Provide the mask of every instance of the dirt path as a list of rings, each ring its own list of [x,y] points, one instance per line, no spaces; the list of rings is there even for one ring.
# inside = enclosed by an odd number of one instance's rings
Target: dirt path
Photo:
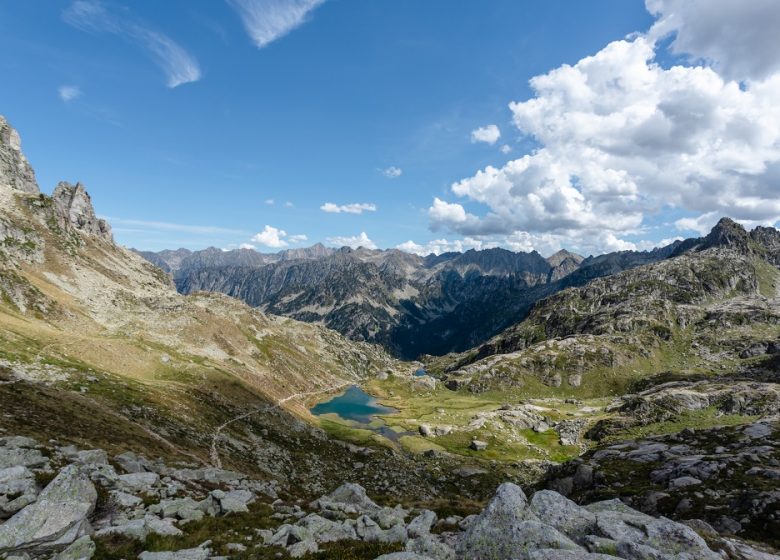
[[[280,399],[273,404],[263,406],[235,417],[225,422],[216,428],[213,434],[210,450],[210,461],[212,465],[217,468],[223,468],[217,447],[219,438],[223,430],[234,423],[240,421],[260,412],[266,412],[279,407],[290,400],[308,397],[323,393],[332,392],[355,383],[354,381],[345,381],[332,386],[307,392],[295,393],[284,398]]]

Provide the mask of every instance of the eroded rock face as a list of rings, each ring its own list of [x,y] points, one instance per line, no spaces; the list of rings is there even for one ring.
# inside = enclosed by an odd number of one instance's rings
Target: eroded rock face
[[[71,184],[67,182],[59,182],[52,195],[54,207],[57,215],[61,220],[63,225],[69,226],[84,232],[98,236],[108,241],[113,241],[110,225],[105,220],[97,218],[89,195],[81,183]]]
[[[0,553],[29,549],[42,550],[68,545],[88,533],[90,528],[88,517],[95,508],[97,497],[96,489],[78,465],[72,464],[62,470],[58,475],[41,493],[36,502],[24,508],[0,527]]]
[[[11,127],[4,117],[0,116],[0,187],[6,186],[19,191],[30,194],[40,194],[33,169],[21,151],[21,140],[16,130]]]

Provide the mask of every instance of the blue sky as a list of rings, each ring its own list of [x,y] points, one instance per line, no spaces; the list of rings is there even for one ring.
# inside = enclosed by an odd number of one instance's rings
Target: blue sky
[[[250,244],[264,251],[322,242],[404,247],[418,252],[462,247],[499,245],[548,253],[563,245],[589,252],[632,246],[645,248],[673,235],[687,235],[706,226],[731,203],[746,223],[775,223],[776,214],[756,211],[757,186],[742,195],[746,205],[721,200],[705,205],[699,195],[660,202],[657,194],[667,187],[637,182],[637,187],[616,186],[615,176],[638,174],[638,163],[609,161],[610,175],[578,168],[566,172],[568,185],[545,195],[507,164],[527,154],[540,154],[531,165],[546,166],[538,181],[549,185],[549,170],[578,150],[562,147],[561,137],[547,138],[540,122],[556,122],[550,113],[529,116],[530,106],[510,110],[509,103],[540,99],[543,111],[571,112],[550,101],[562,87],[559,79],[544,96],[528,80],[595,54],[632,33],[644,34],[664,19],[663,6],[651,14],[643,2],[625,0],[524,2],[493,0],[487,2],[327,0],[138,1],[0,0],[0,48],[8,55],[1,58],[0,112],[19,130],[42,189],[49,193],[58,180],[83,181],[93,198],[98,213],[111,219],[118,242],[143,249],[229,247]],[[667,68],[684,56],[682,40],[677,51],[658,32],[656,61]],[[687,63],[725,72],[716,58],[699,56]],[[500,174],[490,185],[477,186],[479,172],[489,166]],[[766,74],[723,79],[766,80]],[[765,168],[774,165],[773,152],[761,160]],[[600,185],[601,180],[611,188],[607,203]],[[606,228],[597,217],[613,213]],[[583,210],[572,205],[572,198],[582,198]],[[508,176],[511,195],[500,184]]]

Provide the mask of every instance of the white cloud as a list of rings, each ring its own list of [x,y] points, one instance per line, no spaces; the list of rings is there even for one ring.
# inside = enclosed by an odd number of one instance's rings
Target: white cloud
[[[299,234],[295,235],[288,235],[286,231],[274,227],[266,224],[263,230],[252,237],[251,241],[272,248],[280,248],[307,240],[307,236]]]
[[[389,178],[396,178],[401,176],[403,172],[401,168],[394,166],[392,166],[387,168],[378,170],[386,177]]]
[[[310,12],[325,1],[323,0],[227,0],[228,4],[238,13],[248,34],[258,48],[262,48],[287,34],[305,22]]]
[[[777,38],[780,27],[780,4],[775,0],[646,0],[647,9],[659,18],[648,33],[653,39],[675,34],[671,45],[674,53],[690,55],[694,61],[703,60],[711,64],[724,78],[737,80],[754,79],[761,80],[780,70],[780,51]]]
[[[572,66],[565,65],[530,80],[535,97],[510,104],[515,126],[539,146],[536,150],[497,168],[490,166],[452,185],[452,195],[481,205],[479,214],[467,214],[463,205],[435,199],[429,211],[432,230],[444,229],[466,236],[481,237],[501,235],[507,238],[520,233],[570,235],[583,245],[606,250],[628,248],[633,244],[623,238],[642,232],[645,213],[671,207],[697,215],[728,216],[745,222],[773,223],[780,219],[780,199],[777,195],[780,170],[780,71],[742,84],[724,78],[711,66],[676,66],[665,69],[655,61],[657,46],[648,36],[616,41]]]
[[[512,147],[506,144],[505,144],[501,146],[500,151],[504,154],[508,154],[512,151]]]
[[[376,205],[371,203],[354,203],[343,205],[338,205],[329,202],[324,204],[319,208],[326,213],[340,213],[361,214],[364,212],[373,212],[377,210]]]
[[[82,94],[81,90],[76,86],[64,85],[59,87],[58,88],[58,94],[61,100],[67,103],[81,96]]]
[[[470,249],[474,249],[478,250],[487,248],[498,245],[471,238],[467,238],[460,240],[436,239],[421,245],[411,240],[402,243],[396,247],[396,249],[421,256],[426,256],[430,254],[434,254],[438,255],[448,252],[463,252]]]
[[[696,217],[690,217],[678,219],[674,224],[676,228],[681,231],[693,231],[703,236],[707,234],[717,222],[721,216],[718,212],[709,212]]]
[[[256,250],[256,246],[248,243],[242,243],[239,245],[239,249],[250,250]]]
[[[500,130],[496,124],[491,124],[471,131],[471,143],[483,142],[492,145],[497,142],[501,135]]]
[[[354,249],[361,247],[369,249],[377,249],[377,245],[369,238],[365,232],[361,232],[359,235],[343,237],[339,236],[326,238],[328,243],[339,247],[344,246],[350,247]]]
[[[94,34],[106,33],[119,36],[132,43],[143,48],[151,58],[166,74],[168,87],[173,88],[183,84],[198,81],[202,75],[197,60],[175,41],[166,35],[153,29],[123,13],[121,16],[110,12],[99,0],[76,0],[62,12],[63,20],[77,29]]]
[[[286,201],[284,204],[285,207],[287,208],[291,208],[295,205],[290,201]]]
[[[263,202],[267,205],[273,205],[275,204],[275,200],[273,199],[267,199]]]

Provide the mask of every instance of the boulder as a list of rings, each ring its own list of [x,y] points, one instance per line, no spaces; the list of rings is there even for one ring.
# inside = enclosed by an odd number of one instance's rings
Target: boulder
[[[52,560],[89,560],[95,555],[96,547],[90,536],[86,535],[74,541],[74,542],[64,550],[55,556]]]
[[[342,540],[357,540],[357,535],[355,530],[349,523],[332,521],[324,518],[316,514],[310,514],[299,521],[298,525],[307,529],[316,543],[323,543],[334,542]]]
[[[473,440],[470,444],[470,449],[477,451],[482,451],[487,449],[488,445],[488,443],[483,441],[477,440]]]
[[[224,514],[233,513],[248,512],[248,507],[247,506],[255,500],[255,496],[252,492],[245,490],[235,490],[224,493],[219,499],[220,507]]]
[[[167,518],[160,519],[154,515],[147,515],[140,519],[135,519],[123,524],[107,527],[97,532],[95,536],[121,535],[139,540],[145,540],[148,535],[153,534],[157,534],[163,536],[178,536],[182,534],[181,530],[174,526],[173,519]]]
[[[190,497],[168,500],[163,500],[158,503],[153,505],[148,508],[149,512],[159,514],[163,517],[175,517],[182,520],[198,520],[203,518],[204,512],[199,508],[200,504]]]
[[[425,510],[410,522],[407,528],[408,535],[410,538],[414,538],[430,534],[432,526],[436,523],[437,517],[436,512]]]
[[[71,543],[88,532],[90,527],[88,517],[95,508],[97,497],[96,489],[78,465],[73,464],[64,468],[40,494],[37,501],[21,510],[0,527],[0,553],[28,549],[40,550],[57,548]]]
[[[381,508],[367,496],[365,489],[360,485],[352,483],[346,483],[341,486],[329,494],[320,498],[311,504],[313,508],[318,508],[322,510],[330,510],[341,511],[348,514],[352,514],[366,512],[378,512]]]
[[[539,525],[537,516],[530,510],[527,498],[520,487],[512,483],[503,483],[498,488],[495,496],[470,525],[458,544],[457,551],[459,557],[479,559],[506,559],[513,558],[520,546],[528,546],[528,541],[534,539],[539,527],[524,525],[530,521]],[[550,526],[550,534],[554,535],[559,532]],[[568,539],[562,535],[564,544]],[[570,544],[575,548],[574,543]]]
[[[133,492],[150,492],[154,486],[158,482],[160,477],[157,473],[149,472],[142,472],[138,473],[132,473],[121,475],[117,478],[120,486]]]
[[[548,490],[543,490],[535,493],[531,500],[530,508],[542,522],[555,528],[574,540],[578,540],[583,537],[592,533],[596,526],[596,515],[578,505],[556,492]]]
[[[138,557],[139,560],[208,560],[211,555],[211,550],[209,547],[212,541],[206,541],[197,548],[187,549],[171,552],[142,552]]]
[[[48,463],[48,459],[42,455],[40,451],[36,449],[32,449],[21,447],[13,447],[5,446],[0,448],[0,469],[19,466],[34,468],[43,466]]]
[[[148,461],[144,457],[140,457],[132,452],[126,452],[118,455],[114,458],[117,464],[127,473],[138,473],[150,470]]]
[[[121,508],[127,509],[130,508],[135,508],[143,503],[142,499],[136,496],[120,491],[112,491],[111,494],[112,502]]]
[[[291,558],[299,558],[311,554],[317,553],[319,549],[318,545],[316,542],[309,540],[302,540],[288,547],[287,551]]]
[[[384,507],[377,513],[372,515],[373,517],[383,529],[387,529],[396,525],[404,523],[407,516],[409,513],[399,505],[393,508]]]
[[[108,460],[106,452],[101,449],[96,449],[92,450],[85,450],[79,451],[76,455],[76,461],[77,461],[85,465],[104,465],[108,464]]]
[[[406,543],[405,548],[406,552],[418,554],[438,560],[455,560],[455,550],[450,546],[444,542],[436,535],[427,534],[410,540]]]

